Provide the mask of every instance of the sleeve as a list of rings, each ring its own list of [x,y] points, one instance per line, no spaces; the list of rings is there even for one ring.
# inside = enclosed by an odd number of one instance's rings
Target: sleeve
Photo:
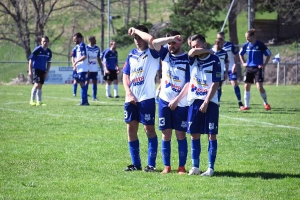
[[[190,82],[190,66],[188,62],[186,65],[186,67],[185,78],[186,82]]]
[[[123,69],[123,73],[127,75],[130,75],[130,65],[129,60],[130,56],[129,54],[124,64]]]
[[[225,61],[224,59],[225,64],[229,63],[227,51],[225,55]]]
[[[154,58],[156,59],[159,58],[159,55],[157,51],[153,49],[149,49],[151,54],[153,57]]]
[[[87,56],[86,47],[86,46],[83,42],[80,46],[81,56]]]
[[[239,50],[239,55],[243,56],[246,52],[246,45],[248,44],[244,44],[240,51]]]
[[[74,59],[76,56],[76,48],[73,48],[71,54],[71,55]]]
[[[263,42],[261,42],[261,46],[263,54],[266,56],[271,56],[272,53],[271,52]]]
[[[38,55],[39,48],[41,46],[39,46],[37,47],[36,47],[28,58],[28,60],[35,60],[37,55]]]
[[[221,80],[221,64],[219,59],[216,55],[215,60],[215,61],[213,65],[213,72],[212,81],[215,82],[220,82]]]
[[[238,54],[239,52],[238,46],[237,48],[232,42],[232,45],[231,50],[234,55]]]
[[[193,65],[193,64],[195,61],[196,57],[189,57],[189,65]]]
[[[168,52],[169,52],[167,47],[163,46],[162,45],[160,51],[158,51],[159,57],[160,55],[161,60],[164,60]]]

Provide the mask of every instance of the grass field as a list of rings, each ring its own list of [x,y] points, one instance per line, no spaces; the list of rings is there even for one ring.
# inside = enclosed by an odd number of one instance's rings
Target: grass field
[[[299,137],[300,131],[300,107],[299,102],[300,86],[266,86],[269,101],[272,107],[272,111],[265,111],[260,97],[256,88],[252,88],[251,111],[242,112],[238,111],[237,103],[231,86],[224,85],[220,113],[218,141],[219,145],[214,177],[207,177],[179,175],[175,172],[165,175],[159,173],[163,168],[160,150],[161,145],[159,140],[159,151],[157,159],[157,173],[135,172],[122,172],[123,168],[130,163],[126,132],[126,126],[123,120],[124,88],[120,85],[120,99],[108,99],[104,98],[105,90],[103,85],[99,86],[99,102],[90,102],[92,106],[86,107],[75,106],[79,103],[79,97],[72,97],[72,85],[45,85],[43,91],[43,101],[49,105],[42,107],[33,107],[28,105],[31,85],[8,86],[0,85],[0,199],[10,200],[21,199],[129,199],[261,199],[299,199],[300,195],[300,159],[299,155],[300,149]],[[147,138],[141,126],[139,130],[142,164],[146,165]],[[201,171],[207,170],[207,138],[202,137]],[[177,143],[174,137],[172,143],[172,157],[171,161],[174,171],[177,167]],[[191,168],[190,147],[190,140],[188,136],[189,146],[189,153],[186,168]],[[159,139],[162,134],[157,131]]]

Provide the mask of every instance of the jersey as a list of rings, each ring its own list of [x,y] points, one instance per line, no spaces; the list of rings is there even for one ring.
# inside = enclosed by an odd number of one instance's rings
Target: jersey
[[[246,42],[243,46],[239,53],[242,57],[246,52],[248,56],[247,62],[247,66],[250,67],[257,67],[258,65],[262,65],[264,61],[263,60],[263,56],[271,56],[271,52],[266,46],[263,42],[256,40],[254,44],[249,43],[251,42]]]
[[[214,51],[216,50],[214,48],[210,49],[215,52],[213,53],[220,59],[221,65],[221,80],[224,80],[224,72],[226,69],[226,65],[228,62],[228,56],[226,51],[222,49],[218,51]]]
[[[179,95],[185,84],[190,81],[189,60],[189,56],[185,53],[180,54],[182,55],[174,55],[170,53],[169,54],[168,47],[164,47],[162,46],[159,52],[159,55],[162,62],[162,70],[161,91],[159,97],[163,100],[167,102],[169,102]],[[178,106],[183,107],[188,106],[186,96],[179,101]]]
[[[102,61],[103,61],[105,53],[107,53],[105,52],[111,49],[108,48],[104,50],[100,53],[100,57]]]
[[[81,43],[76,45],[73,49],[72,53],[72,57],[75,58],[75,61],[81,57],[83,56],[87,56],[86,50],[86,46],[85,43],[81,42]],[[87,58],[82,61],[78,62],[76,65],[77,69],[77,73],[83,72],[87,72],[88,70],[88,60]]]
[[[117,51],[113,51],[109,49],[105,52],[103,59],[104,57],[103,62],[105,63],[108,70],[116,70],[116,66],[118,65],[118,53]]]
[[[129,87],[133,94],[139,102],[143,101],[148,99],[155,98],[155,93],[156,89],[155,82],[155,78],[157,71],[159,67],[159,57],[158,53],[154,50],[149,48],[143,51],[139,51],[136,49],[131,50],[127,58],[123,68],[123,74],[129,75],[130,83]],[[126,96],[125,102],[129,102]]]
[[[193,103],[195,99],[198,99],[205,100],[208,93],[211,88],[212,84],[215,82],[220,82],[221,80],[221,66],[219,58],[215,55],[209,54],[208,56],[204,58],[200,58],[194,57],[190,58],[190,75],[191,77],[190,82],[190,86],[188,92],[187,99],[189,106]],[[211,102],[218,104],[218,100],[217,91],[212,98]]]
[[[235,63],[235,55],[239,54],[237,53],[239,52],[237,47],[235,47],[235,45],[233,43],[229,42],[225,42],[222,49],[226,51],[228,55],[229,65],[228,70],[232,70],[232,68]]]
[[[41,47],[43,46],[38,46],[33,50],[32,54],[29,57],[30,60],[32,60],[32,68],[41,70],[46,71],[47,69],[47,63],[50,62],[51,62],[52,55],[52,51],[48,48],[45,50]]]
[[[87,51],[88,67],[88,71],[91,72],[97,72],[99,71],[98,58],[100,58],[100,48],[96,45],[93,46],[87,45]]]

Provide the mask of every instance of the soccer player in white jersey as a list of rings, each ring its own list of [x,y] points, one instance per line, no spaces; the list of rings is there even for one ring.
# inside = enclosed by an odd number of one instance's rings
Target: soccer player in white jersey
[[[103,68],[102,63],[100,57],[100,48],[96,45],[96,41],[95,36],[91,36],[87,39],[89,40],[89,44],[87,46],[87,50],[88,68],[88,76],[86,84],[87,84],[87,91],[88,89],[89,81],[92,80],[92,85],[93,83],[92,90],[93,90],[92,94],[92,98],[94,101],[98,101],[97,96],[97,80],[99,68],[99,65],[101,70],[101,75],[103,75]]]
[[[147,172],[151,172],[156,170],[156,159],[157,155],[158,141],[154,125],[155,123],[155,78],[159,65],[159,57],[152,44],[153,37],[148,32],[147,26],[139,25],[138,26],[129,28],[128,34],[134,37],[134,43],[136,44],[137,48],[130,51],[123,68],[123,85],[126,93],[124,109],[124,119],[127,124],[128,141],[128,145],[132,163],[124,171],[142,170],[142,166],[140,156],[140,147],[137,133],[138,131],[139,123],[142,123],[148,138],[148,164],[143,170]]]
[[[221,64],[221,80],[219,84],[218,91],[217,89],[218,95],[219,107],[220,105],[220,100],[222,93],[222,86],[223,82],[226,78],[226,73],[224,73],[228,71],[228,56],[227,52],[223,49],[224,40],[221,38],[217,38],[215,41],[215,45],[213,46],[212,51],[214,51],[214,54],[218,56],[220,60]]]
[[[86,51],[86,46],[84,42],[83,41],[83,37],[81,33],[77,33],[73,35],[73,40],[76,45],[73,50],[72,55],[72,60],[73,70],[76,70],[77,72],[78,81],[81,87],[81,99],[82,99],[79,105],[82,106],[87,106],[89,105],[88,101],[87,92],[87,87],[85,83],[86,81],[88,69],[88,61]]]
[[[223,39],[224,41],[223,49],[227,52],[229,61],[229,65],[227,73],[232,86],[233,86],[236,97],[237,97],[238,103],[239,108],[243,107],[243,104],[241,98],[241,93],[240,88],[237,81],[238,78],[237,73],[237,66],[236,62],[238,59],[238,48],[232,43],[225,40],[225,36],[224,32],[218,32],[217,37]]]
[[[200,167],[200,155],[201,149],[200,134],[208,134],[209,143],[208,148],[208,161],[209,165],[207,171],[201,174],[201,176],[212,176],[214,173],[214,167],[217,151],[217,142],[218,126],[219,110],[217,92],[218,87],[221,80],[221,66],[219,58],[215,55],[211,54],[203,54],[199,55],[199,51],[206,47],[206,41],[204,36],[200,34],[197,34],[191,37],[191,44],[192,48],[188,54],[190,58],[190,84],[188,90],[187,101],[190,106],[188,112],[188,119],[187,117],[188,125],[187,131],[191,136],[191,150],[192,164],[193,166],[189,172],[189,175],[196,175],[200,174],[199,165]]]
[[[35,48],[29,57],[28,74],[30,77],[31,75],[31,81],[32,79],[34,84],[31,93],[31,99],[29,104],[33,106],[44,106],[47,104],[42,103],[42,87],[46,78],[48,76],[51,64],[52,52],[48,47],[49,43],[49,39],[47,36],[43,36],[42,38],[41,36],[41,45]],[[35,101],[36,96],[37,97],[37,101],[35,103]]]

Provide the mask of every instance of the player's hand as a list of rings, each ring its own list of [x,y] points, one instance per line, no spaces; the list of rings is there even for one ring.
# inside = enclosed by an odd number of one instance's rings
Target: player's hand
[[[45,75],[44,73],[44,79],[46,79],[48,77],[49,71],[46,71]]]
[[[128,99],[130,103],[136,105],[137,101],[136,97],[130,92],[131,93],[125,94],[127,95],[127,99]]]
[[[260,69],[264,67],[263,65],[258,65],[259,70]]]
[[[206,113],[208,105],[209,104],[204,101],[201,105],[199,109],[200,112],[205,113]]]
[[[243,63],[243,66],[246,67],[247,67],[247,63]]]
[[[178,101],[175,99],[174,99],[170,101],[168,105],[168,106],[172,111],[175,110],[178,105]]]
[[[231,73],[235,73],[236,71],[236,65],[235,63],[232,67],[231,71],[233,72]]]
[[[110,71],[109,70],[105,70],[105,74],[110,74]]]
[[[181,35],[177,35],[173,37],[174,42],[178,43],[182,43],[183,41],[183,37],[182,39]]]
[[[133,36],[135,35],[135,28],[132,27],[128,29],[128,35]]]

